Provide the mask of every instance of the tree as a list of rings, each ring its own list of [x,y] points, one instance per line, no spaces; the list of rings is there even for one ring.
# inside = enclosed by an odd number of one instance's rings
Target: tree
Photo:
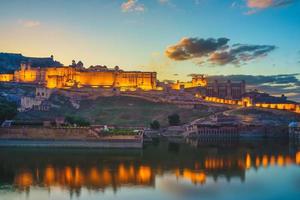
[[[0,98],[0,122],[3,122],[5,120],[9,120],[14,118],[17,114],[17,105],[15,103],[7,101],[5,98],[1,97]]]
[[[76,67],[76,61],[74,60],[72,60],[72,64],[71,65],[72,67]]]
[[[83,126],[89,126],[90,124],[90,122],[83,118],[78,116],[71,116],[69,115],[65,117],[65,121],[70,124],[72,125]]]
[[[174,126],[176,126],[180,124],[180,116],[179,115],[175,113],[176,114],[169,115],[168,118],[169,125]]]
[[[159,130],[160,129],[160,125],[159,121],[155,120],[150,123],[150,128],[154,130]]]
[[[84,68],[84,65],[82,61],[79,61],[76,66],[76,67],[80,69]]]

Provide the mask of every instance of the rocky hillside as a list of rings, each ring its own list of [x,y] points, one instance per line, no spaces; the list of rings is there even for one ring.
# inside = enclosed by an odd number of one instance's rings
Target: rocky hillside
[[[62,63],[59,62],[54,60],[53,57],[54,56],[42,58],[34,57],[28,57],[21,55],[23,54],[5,53],[0,53],[0,73],[4,73],[11,72],[20,68],[20,63],[23,62],[30,62],[33,67],[43,67],[58,66],[62,66]]]

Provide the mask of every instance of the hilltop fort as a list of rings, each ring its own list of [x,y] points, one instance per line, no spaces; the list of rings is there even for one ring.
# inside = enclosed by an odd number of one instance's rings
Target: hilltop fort
[[[69,66],[61,66],[59,62],[53,60],[53,56],[47,59],[33,59],[20,62],[20,68],[8,73],[4,73],[0,74],[0,82],[24,85],[30,85],[36,88],[35,96],[22,96],[20,99],[21,106],[20,111],[26,111],[35,108],[39,110],[47,111],[51,105],[47,101],[53,92],[58,93],[69,98],[74,107],[79,108],[81,99],[95,99],[102,96],[129,96],[155,102],[176,104],[182,107],[191,108],[201,104],[210,104],[214,103],[221,104],[226,104],[232,106],[253,107],[258,107],[285,110],[300,113],[300,106],[297,102],[290,101],[283,95],[280,97],[273,97],[266,93],[262,93],[257,91],[246,91],[246,81],[230,81],[232,80],[223,81],[215,80],[209,83],[204,75],[193,75],[191,81],[183,82],[162,82],[158,80],[156,72],[131,71],[122,70],[118,66],[111,68],[99,65],[84,68],[82,62],[74,62]],[[37,66],[37,63],[44,63],[49,63],[49,66]]]

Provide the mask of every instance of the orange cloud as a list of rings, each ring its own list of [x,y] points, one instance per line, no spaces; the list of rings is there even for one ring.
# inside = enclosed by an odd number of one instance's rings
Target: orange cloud
[[[250,15],[255,13],[261,10],[273,7],[279,7],[288,5],[293,3],[296,0],[247,0],[247,7],[251,9],[244,13],[247,15]]]
[[[145,10],[145,9],[144,5],[139,3],[138,0],[127,0],[126,2],[122,3],[121,7],[123,12],[144,12]]]
[[[273,5],[274,1],[275,0],[248,0],[247,2],[247,6],[250,8],[257,8],[261,9],[269,7]]]
[[[271,7],[278,7],[288,5],[294,2],[294,0],[247,0],[247,5],[249,8],[258,9],[265,9]]]

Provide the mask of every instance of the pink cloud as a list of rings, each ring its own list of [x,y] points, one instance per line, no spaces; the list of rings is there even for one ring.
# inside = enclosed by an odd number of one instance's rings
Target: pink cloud
[[[247,5],[249,8],[256,9],[263,9],[271,7],[277,7],[287,5],[292,3],[294,1],[292,0],[247,0]]]
[[[121,7],[123,12],[144,12],[145,10],[145,9],[144,5],[139,3],[138,0],[127,0],[126,2],[122,3]]]
[[[250,9],[246,12],[244,13],[247,15],[251,15],[258,12],[258,11],[269,8],[274,7],[279,7],[288,5],[293,3],[295,1],[293,0],[246,0],[247,7]]]

